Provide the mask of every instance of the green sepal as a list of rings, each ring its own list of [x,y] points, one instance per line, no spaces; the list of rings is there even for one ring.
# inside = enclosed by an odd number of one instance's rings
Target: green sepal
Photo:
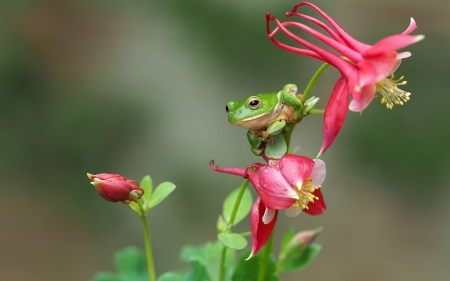
[[[233,225],[237,224],[245,218],[250,212],[252,207],[253,201],[252,195],[248,188],[246,189],[241,199],[238,210],[235,217]],[[224,221],[228,224],[230,220],[235,204],[237,198],[241,188],[237,188],[229,195],[227,197],[224,202],[223,207],[223,217]]]
[[[287,145],[285,140],[283,134],[274,135],[275,141],[274,143],[269,142],[266,144],[265,151],[265,155],[270,158],[279,159],[287,152]]]
[[[219,233],[218,236],[218,240],[225,246],[232,249],[239,250],[244,249],[247,245],[248,244],[246,239],[241,235],[236,233]]]
[[[292,243],[279,264],[278,270],[281,272],[302,270],[309,266],[316,257],[320,251],[322,247],[319,243],[312,243],[304,247],[300,247],[300,243]]]
[[[246,261],[246,259],[250,254],[250,250],[245,250],[240,256],[237,262],[236,267],[232,275],[231,280],[234,281],[242,281],[257,280],[260,268],[261,261],[264,251],[262,250],[255,256]],[[275,262],[272,254],[269,258],[267,263],[265,277],[262,281],[280,281],[280,278],[278,277]]]

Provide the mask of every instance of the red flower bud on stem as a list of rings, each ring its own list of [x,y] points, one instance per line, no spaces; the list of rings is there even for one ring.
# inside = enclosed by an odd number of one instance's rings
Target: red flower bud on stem
[[[139,198],[143,195],[144,191],[135,180],[129,180],[122,176],[118,174],[110,174],[104,173],[93,175],[88,173],[87,175],[90,180],[92,180],[91,184],[93,184],[97,191],[102,197],[108,201],[115,202],[122,202],[127,204],[131,201],[136,201],[135,197]],[[134,197],[132,193],[136,194]]]

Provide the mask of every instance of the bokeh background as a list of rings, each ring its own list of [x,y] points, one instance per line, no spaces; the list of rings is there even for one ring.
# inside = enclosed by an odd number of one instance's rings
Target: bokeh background
[[[229,99],[242,99],[259,92],[277,91],[286,83],[297,83],[302,90],[321,63],[315,60],[283,51],[275,47],[266,37],[264,12],[268,11],[281,17],[298,1],[238,1],[175,0],[171,1],[4,0],[0,5],[0,239],[0,280],[74,281],[89,280],[97,270],[114,270],[112,256],[115,251],[128,245],[143,246],[139,219],[123,205],[108,203],[98,196],[86,177],[86,173],[118,173],[137,180],[150,173],[155,184],[170,180],[177,185],[176,191],[149,215],[158,275],[166,271],[186,269],[188,265],[179,260],[179,251],[184,244],[198,244],[216,239],[215,223],[225,196],[241,184],[241,178],[211,172],[207,163],[213,158],[217,165],[243,167],[260,160],[250,153],[244,130],[227,123],[225,104]],[[328,176],[322,188],[329,210],[317,218],[302,215],[292,220],[281,215],[276,230],[277,238],[290,224],[301,230],[324,226],[324,231],[318,239],[324,248],[312,266],[302,272],[283,275],[283,280],[450,280],[449,163],[450,120],[449,115],[450,62],[449,1],[401,0],[394,1],[323,0],[314,2],[331,15],[356,38],[372,44],[382,37],[404,31],[412,15],[420,27],[413,33],[427,35],[425,40],[406,49],[414,54],[404,62],[398,72],[409,82],[404,89],[413,93],[411,101],[390,111],[376,99],[363,114],[349,113],[344,127],[336,142],[323,157],[327,164]],[[311,116],[302,121],[293,135],[292,146],[301,146],[299,153],[314,158],[321,146],[322,116]],[[338,76],[337,70],[329,68],[312,92],[322,98],[319,106],[323,107]],[[250,227],[243,222],[242,232]]]

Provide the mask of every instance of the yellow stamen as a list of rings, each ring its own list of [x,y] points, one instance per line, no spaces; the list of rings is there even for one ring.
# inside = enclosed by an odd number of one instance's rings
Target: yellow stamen
[[[304,209],[308,209],[308,203],[310,202],[314,203],[314,200],[319,200],[319,197],[318,197],[313,194],[315,190],[320,189],[321,185],[316,186],[310,183],[312,180],[311,178],[307,178],[302,184],[301,188],[294,186],[294,187],[299,197],[299,199],[292,205],[292,209],[296,208],[297,210]]]
[[[402,105],[409,100],[411,93],[402,90],[397,87],[398,86],[406,85],[407,81],[402,81],[405,76],[401,76],[398,80],[394,80],[394,75],[392,72],[391,75],[385,78],[376,84],[376,91],[382,95],[381,103],[386,105],[387,108],[392,109],[395,104]]]

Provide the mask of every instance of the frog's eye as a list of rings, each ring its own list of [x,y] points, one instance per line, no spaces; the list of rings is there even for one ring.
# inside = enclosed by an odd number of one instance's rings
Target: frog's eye
[[[230,111],[229,110],[228,104],[226,104],[226,112]]]
[[[254,110],[259,108],[261,104],[261,102],[259,98],[255,97],[250,97],[252,98],[249,98],[247,102],[248,102],[248,104],[249,108]]]

